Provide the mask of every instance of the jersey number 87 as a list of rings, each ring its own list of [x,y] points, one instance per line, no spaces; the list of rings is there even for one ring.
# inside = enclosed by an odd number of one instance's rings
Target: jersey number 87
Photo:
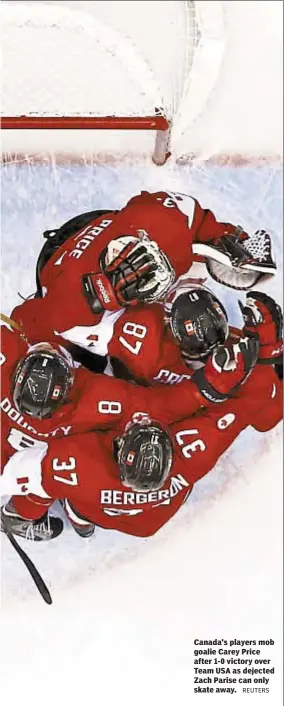
[[[144,339],[147,332],[147,327],[143,326],[144,325],[137,324],[130,322],[128,322],[123,325],[122,333],[127,334],[130,336],[134,336],[138,339]],[[119,340],[125,348],[126,348],[132,353],[136,355],[140,352],[143,342],[142,340],[136,340],[135,344],[131,345],[123,336],[119,336]]]

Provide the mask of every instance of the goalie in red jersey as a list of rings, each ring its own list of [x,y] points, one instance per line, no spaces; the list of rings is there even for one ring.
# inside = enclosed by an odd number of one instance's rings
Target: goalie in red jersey
[[[191,268],[195,254],[204,257],[211,275],[229,286],[248,289],[260,278],[275,273],[275,267],[271,255],[270,236],[262,230],[250,239],[242,229],[231,224],[218,222],[211,211],[201,207],[197,200],[190,196],[168,192],[153,193],[143,192],[138,196],[133,197],[121,211],[92,212],[75,218],[56,231],[47,232],[48,238],[39,259],[37,272],[38,296],[26,302],[14,310],[13,317],[21,323],[30,340],[47,339],[65,340],[66,345],[75,344],[92,352],[92,345],[97,336],[96,324],[101,321],[115,320],[121,307],[131,307],[141,304],[163,301],[174,281]],[[261,255],[257,255],[256,242]]]
[[[73,525],[81,536],[91,536],[96,524],[109,529],[114,529],[139,536],[150,536],[163,526],[175,513],[186,499],[195,483],[213,468],[219,458],[243,430],[250,425],[261,433],[272,429],[282,418],[282,394],[280,352],[282,348],[282,315],[279,307],[264,294],[251,292],[243,309],[246,333],[251,340],[258,340],[257,359],[250,375],[244,377],[242,386],[234,387],[231,399],[223,400],[217,381],[221,366],[229,375],[237,369],[227,350],[219,346],[214,358],[212,383],[209,388],[203,372],[201,376],[201,389],[205,402],[212,393],[220,403],[181,422],[171,424],[166,432],[158,422],[152,422],[145,414],[135,415],[123,433],[107,432],[54,439],[39,458],[31,449],[15,454],[5,466],[2,485],[13,498],[2,510],[2,520],[14,533],[33,539],[49,539],[57,533],[42,537],[39,528],[45,508],[59,498],[64,502],[66,512]],[[182,384],[170,389],[182,391]]]

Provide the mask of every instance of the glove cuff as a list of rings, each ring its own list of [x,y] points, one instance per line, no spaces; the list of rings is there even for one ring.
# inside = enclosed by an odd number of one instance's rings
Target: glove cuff
[[[107,277],[102,273],[90,273],[83,275],[82,279],[83,291],[89,305],[93,313],[98,313],[104,310],[111,311],[117,311],[120,307],[111,284]]]
[[[215,389],[208,381],[204,374],[203,369],[199,369],[193,374],[191,378],[192,382],[196,385],[200,393],[206,400],[215,404],[221,403],[227,400],[232,394],[224,394]]]
[[[280,362],[282,360],[283,352],[283,341],[277,341],[273,344],[260,345],[258,356],[258,363],[263,364],[272,364]]]

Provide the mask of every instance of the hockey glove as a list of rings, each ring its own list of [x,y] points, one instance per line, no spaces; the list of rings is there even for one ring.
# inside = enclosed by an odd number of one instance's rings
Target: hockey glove
[[[257,337],[251,337],[241,338],[238,342],[233,344],[229,341],[215,349],[203,368],[195,372],[191,379],[197,386],[200,392],[205,399],[215,403],[220,403],[230,398],[247,379],[254,367],[257,359],[259,345]]]
[[[110,281],[114,290],[117,300],[120,306],[134,306],[140,303],[151,303],[163,300],[175,278],[175,273],[168,259],[160,249],[156,243],[144,236],[135,243],[128,243],[110,263],[105,266],[102,259],[101,265],[104,273]]]
[[[101,259],[101,265],[102,271],[98,273],[89,273],[82,276],[82,282],[83,292],[91,309],[92,313],[97,314],[105,310],[112,311],[119,309],[120,307],[133,306],[145,301],[150,301],[150,296],[154,296],[158,288],[158,284],[155,278],[155,273],[157,269],[156,263],[147,259],[144,246],[139,244],[139,249],[133,254],[133,243],[127,245],[119,255],[109,265],[105,266],[103,256]],[[143,294],[142,287],[146,288],[147,292],[147,297]]]
[[[272,256],[271,241],[270,235],[265,230],[257,231],[252,235],[248,236],[241,226],[237,226],[232,232],[224,232],[223,236],[207,243],[207,248],[214,247],[216,252],[211,256],[209,252],[205,262],[209,273],[214,280],[233,289],[248,290],[258,282],[275,274],[276,266]],[[199,252],[193,245],[193,252]]]
[[[120,305],[117,300],[114,290],[108,278],[102,272],[96,273],[92,272],[82,276],[82,285],[83,293],[93,314],[97,315],[104,311],[115,311],[119,309]]]
[[[259,340],[260,348],[259,346],[258,362],[262,364],[272,364],[282,362],[283,346],[283,318],[280,306],[269,296],[263,292],[251,291],[246,296],[246,301],[244,306],[240,301],[239,304],[244,320],[245,324],[243,331],[245,335],[257,335]]]

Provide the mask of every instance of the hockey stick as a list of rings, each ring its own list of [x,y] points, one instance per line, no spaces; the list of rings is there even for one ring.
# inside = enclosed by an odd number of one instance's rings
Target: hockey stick
[[[7,324],[13,329],[19,332],[20,336],[20,338],[24,339],[27,344],[27,339],[25,333],[24,333],[22,325],[17,322],[9,317],[2,313],[0,313],[0,320]]]
[[[14,548],[24,563],[30,574],[35,584],[43,599],[47,604],[52,605],[52,600],[51,595],[44,581],[33,563],[24,550],[20,546],[11,532],[5,528],[2,517],[2,522],[4,526],[4,531],[7,537]]]
[[[48,604],[52,604],[52,599],[49,591],[44,581],[33,563],[24,550],[20,546],[16,540],[13,534],[6,528],[3,516],[1,519],[5,534],[16,551],[22,560],[29,572],[44,601]],[[8,324],[14,329],[22,332],[22,326],[18,323],[12,319],[8,317],[2,313],[0,313],[0,319],[4,322]]]
[[[5,323],[9,324],[10,326],[16,330],[23,331],[22,326],[17,322],[5,315],[6,314],[1,313],[0,315],[0,319]]]

